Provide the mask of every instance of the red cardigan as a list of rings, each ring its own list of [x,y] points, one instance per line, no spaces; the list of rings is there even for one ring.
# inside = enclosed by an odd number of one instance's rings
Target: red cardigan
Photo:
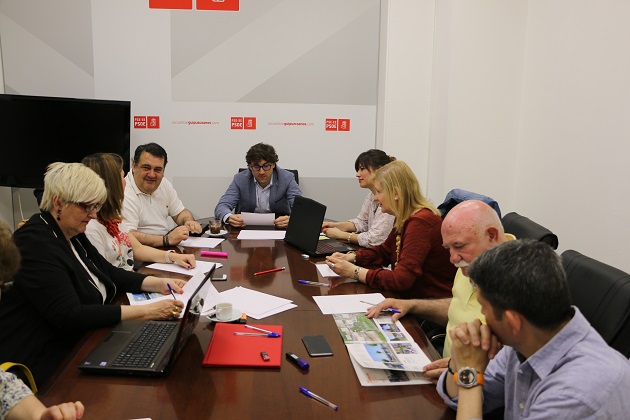
[[[362,249],[357,251],[356,264],[368,268],[366,283],[370,286],[377,289],[400,291],[403,298],[445,298],[452,297],[452,289],[456,268],[449,262],[449,253],[442,245],[441,229],[442,219],[427,209],[423,209],[408,218],[404,223],[402,228],[399,259],[392,270],[381,268],[396,261],[396,241],[397,231],[393,229],[384,243],[375,247]]]

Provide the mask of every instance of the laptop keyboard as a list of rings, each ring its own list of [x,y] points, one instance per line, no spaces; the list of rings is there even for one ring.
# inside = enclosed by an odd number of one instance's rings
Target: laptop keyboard
[[[317,247],[317,252],[320,253],[332,253],[340,251],[338,246],[334,246],[327,243],[327,240],[322,240],[324,241],[319,241]]]
[[[174,323],[155,322],[151,322],[145,324],[136,337],[126,347],[113,362],[111,366],[120,367],[145,368],[149,366],[172,332],[178,325]]]

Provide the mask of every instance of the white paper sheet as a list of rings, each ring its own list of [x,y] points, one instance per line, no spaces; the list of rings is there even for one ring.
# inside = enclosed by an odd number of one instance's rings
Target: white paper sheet
[[[321,276],[326,278],[341,277],[341,276],[337,274],[325,263],[316,263],[315,265],[319,272]]]
[[[277,240],[283,240],[287,231],[277,230],[241,230],[238,235],[237,239],[242,240],[270,240],[268,239]]]
[[[240,212],[241,216],[245,225],[260,226],[274,226],[275,217],[275,213],[260,213]]]
[[[214,248],[218,246],[221,242],[226,239],[220,238],[194,237],[189,237],[189,238],[181,242],[178,246],[198,248]]]
[[[256,319],[260,319],[266,316],[272,315],[274,310],[280,312],[284,310],[291,309],[287,305],[291,305],[293,301],[242,287],[236,287],[220,293],[222,300],[233,304],[233,307],[239,308],[250,316]],[[279,309],[285,307],[285,309]]]
[[[370,294],[337,295],[317,296],[313,296],[313,298],[319,307],[323,314],[352,313],[356,313],[358,312],[365,313],[371,305],[361,302],[364,301],[377,304],[384,300],[386,298],[380,293],[374,293]]]
[[[222,264],[213,262],[196,260],[196,267],[191,269],[187,269],[177,264],[155,263],[148,265],[147,268],[152,268],[158,270],[177,273],[189,275],[194,275],[197,273],[207,273],[215,264],[217,268],[222,268]]]

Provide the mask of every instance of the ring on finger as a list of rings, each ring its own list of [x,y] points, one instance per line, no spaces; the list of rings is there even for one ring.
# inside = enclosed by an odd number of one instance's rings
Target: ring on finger
[[[334,268],[335,267],[335,263],[332,263],[331,266],[331,268]]]

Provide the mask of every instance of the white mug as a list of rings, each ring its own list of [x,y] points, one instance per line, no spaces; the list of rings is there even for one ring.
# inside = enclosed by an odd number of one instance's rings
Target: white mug
[[[227,302],[221,302],[216,305],[216,316],[217,320],[224,321],[226,321],[232,319],[232,304]]]

